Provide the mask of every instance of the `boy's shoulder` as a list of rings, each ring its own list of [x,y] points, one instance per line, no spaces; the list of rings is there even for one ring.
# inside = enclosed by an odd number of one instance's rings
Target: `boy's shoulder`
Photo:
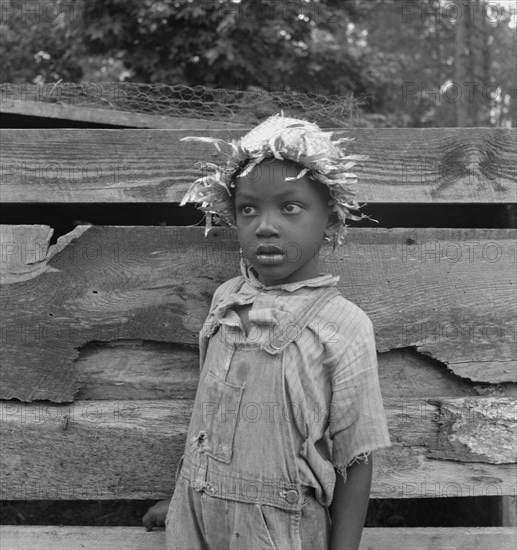
[[[218,286],[215,291],[213,297],[213,304],[222,299],[229,294],[242,286],[245,280],[241,274],[237,276],[232,278],[225,281]]]
[[[372,322],[367,313],[356,304],[349,300],[340,293],[333,297],[316,313],[314,321],[321,324],[325,323],[331,326],[341,334],[345,334],[349,337],[364,331],[370,331],[374,328]]]

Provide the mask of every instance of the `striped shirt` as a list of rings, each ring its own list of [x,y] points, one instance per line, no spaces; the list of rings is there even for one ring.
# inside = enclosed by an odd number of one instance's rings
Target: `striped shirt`
[[[390,442],[378,378],[376,350],[372,322],[362,310],[339,294],[331,299],[284,352],[286,398],[295,446],[301,450],[297,455],[300,476],[304,485],[322,488],[320,502],[327,506],[331,504],[335,480],[334,468],[346,478],[346,468],[358,460],[366,461],[373,450],[389,446]],[[264,287],[250,267],[241,261],[241,276],[244,280],[238,291],[228,292],[228,288],[235,288],[234,279],[222,284],[215,292],[209,314],[200,335],[200,366],[203,366],[208,340],[204,333],[208,323],[219,323],[243,327],[242,323],[233,306],[251,304],[247,339],[268,337],[256,329],[272,319],[281,324],[295,308],[296,302],[305,300],[309,290],[327,286],[337,286],[341,277],[327,274],[299,282]]]

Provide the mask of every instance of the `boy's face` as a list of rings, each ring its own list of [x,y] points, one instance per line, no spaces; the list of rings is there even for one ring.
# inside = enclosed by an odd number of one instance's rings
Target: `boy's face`
[[[284,181],[286,177],[295,177],[301,170],[292,164],[274,159],[263,162],[244,177],[237,178],[235,197],[235,216],[239,242],[245,257],[258,273],[260,282],[267,286],[296,282],[312,278],[318,276],[318,252],[325,234],[330,234],[328,229],[332,207],[327,204],[329,196],[324,186],[309,179],[307,175],[295,181]]]

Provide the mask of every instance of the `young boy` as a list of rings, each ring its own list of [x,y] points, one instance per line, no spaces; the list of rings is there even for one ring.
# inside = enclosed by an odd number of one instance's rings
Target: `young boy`
[[[343,242],[346,218],[357,219],[347,186],[356,177],[348,171],[357,157],[344,156],[343,140],[333,141],[314,124],[277,115],[268,119],[238,141],[229,144],[232,150],[225,168],[205,164],[214,173],[196,181],[183,200],[201,201],[209,229],[212,214],[227,226],[236,227],[241,250],[241,275],[223,283],[216,291],[200,337],[200,379],[182,462],[178,470],[173,498],[156,504],[142,519],[147,528],[165,523],[167,549],[358,549],[369,498],[372,472],[373,450],[390,445],[378,379],[373,327],[366,314],[337,291],[338,276],[318,273],[318,253],[324,241],[334,241],[334,248]]]

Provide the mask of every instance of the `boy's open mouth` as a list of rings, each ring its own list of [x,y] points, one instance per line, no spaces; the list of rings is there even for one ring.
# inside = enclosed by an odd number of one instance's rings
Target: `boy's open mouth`
[[[283,252],[281,248],[275,245],[259,245],[257,249],[256,255],[259,262],[275,263],[283,260]]]
[[[283,252],[281,248],[275,245],[259,245],[257,249],[257,256],[270,255],[283,255]]]

